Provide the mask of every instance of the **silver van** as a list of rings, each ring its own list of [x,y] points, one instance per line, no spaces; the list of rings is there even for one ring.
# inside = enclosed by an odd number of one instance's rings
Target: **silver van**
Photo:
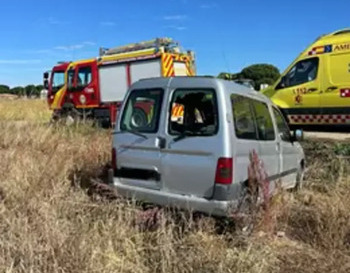
[[[117,125],[113,137],[113,169],[110,173],[110,182],[114,184],[120,194],[124,196],[161,205],[172,206],[206,213],[212,215],[225,216],[238,205],[247,183],[250,152],[255,151],[263,162],[271,185],[280,180],[283,188],[291,188],[300,186],[304,167],[304,153],[295,136],[291,134],[282,114],[267,97],[241,85],[215,78],[201,77],[176,77],[174,78],[158,78],[141,80],[132,85],[127,94],[119,114]]]

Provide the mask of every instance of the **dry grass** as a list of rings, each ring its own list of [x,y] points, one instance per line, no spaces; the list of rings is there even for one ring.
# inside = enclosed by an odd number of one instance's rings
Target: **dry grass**
[[[47,122],[50,120],[51,114],[48,110],[48,106],[45,100],[28,100],[24,99],[12,100],[8,100],[2,99],[4,100],[0,100],[0,121],[16,121],[39,122]]]
[[[41,101],[0,101],[0,255],[0,272],[216,272],[350,272],[350,200],[348,196],[350,185],[346,174],[339,178],[336,174],[338,161],[332,158],[333,163],[323,162],[322,157],[309,158],[308,186],[300,193],[282,193],[273,200],[271,210],[272,218],[268,228],[262,224],[251,237],[238,237],[234,232],[218,235],[213,219],[207,218],[175,217],[166,212],[160,214],[156,230],[142,230],[139,224],[141,208],[130,202],[119,200],[109,202],[90,198],[82,188],[72,186],[72,181],[85,182],[98,177],[109,160],[110,140],[109,132],[82,125],[67,128],[48,126],[49,113]],[[332,144],[321,145],[325,155],[330,154]],[[306,142],[306,149],[311,153],[314,144]],[[283,230],[285,236],[275,236]],[[329,168],[325,173],[322,168]]]

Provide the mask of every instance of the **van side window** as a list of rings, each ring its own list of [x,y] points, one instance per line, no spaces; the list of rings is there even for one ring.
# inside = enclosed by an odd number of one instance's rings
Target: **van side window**
[[[271,115],[267,104],[264,103],[259,101],[252,100],[256,121],[258,132],[259,140],[269,141],[274,140],[275,140],[275,134],[274,127]]]
[[[281,81],[278,85],[276,89],[278,89],[290,87],[298,85],[312,81],[316,79],[317,77],[319,62],[319,58],[317,57],[313,57],[315,58],[311,58],[304,60],[302,60],[296,63],[282,79]]]
[[[290,133],[290,129],[287,124],[283,116],[280,111],[273,107],[273,111],[276,122],[277,128],[282,140],[285,141],[290,141],[291,137]]]
[[[163,90],[159,89],[148,89],[144,90],[133,90],[130,94],[125,105],[121,122],[120,131],[126,131],[130,130],[142,133],[154,133],[158,131],[159,119],[161,110],[163,95]]]
[[[217,103],[215,91],[211,89],[205,90],[185,90],[181,89],[174,91],[169,109],[169,132],[171,135],[188,134],[199,136],[207,136],[216,134],[218,130],[218,116]]]
[[[252,110],[250,99],[246,97],[237,95],[232,95],[231,100],[233,112],[233,116],[235,127],[236,136],[241,139],[256,140],[258,135],[257,134],[257,130],[255,122],[254,114]]]

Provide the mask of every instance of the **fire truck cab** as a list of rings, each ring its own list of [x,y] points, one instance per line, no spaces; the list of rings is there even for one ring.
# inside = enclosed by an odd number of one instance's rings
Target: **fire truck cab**
[[[280,108],[289,121],[290,125],[296,126],[313,125],[350,125],[350,29],[344,29],[320,37],[315,42],[299,55],[296,59],[286,70],[278,81],[273,86],[261,91],[267,96]]]
[[[185,51],[180,48],[179,44],[168,38],[158,38],[153,40],[119,47],[110,49],[101,48],[99,57],[95,59],[86,60],[74,62],[69,65],[67,72],[67,84],[68,100],[80,114],[84,114],[95,119],[104,121],[114,125],[116,117],[116,110],[123,100],[128,88],[135,82],[141,79],[156,77],[195,76],[195,70],[194,53],[191,51]],[[140,116],[146,117],[147,102],[140,105]]]
[[[69,65],[69,62],[62,62],[55,65],[50,72],[45,72],[43,77],[43,81],[44,87],[47,91],[47,101],[50,109],[56,111],[61,109],[63,104],[66,93],[65,77],[65,73]]]

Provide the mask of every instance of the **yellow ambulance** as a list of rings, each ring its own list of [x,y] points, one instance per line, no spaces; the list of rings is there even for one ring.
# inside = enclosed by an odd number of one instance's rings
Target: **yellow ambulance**
[[[286,70],[278,81],[272,86],[262,91],[267,96],[279,107],[288,119],[291,125],[350,125],[350,28],[337,31],[320,37],[315,42],[299,55],[296,59]]]

